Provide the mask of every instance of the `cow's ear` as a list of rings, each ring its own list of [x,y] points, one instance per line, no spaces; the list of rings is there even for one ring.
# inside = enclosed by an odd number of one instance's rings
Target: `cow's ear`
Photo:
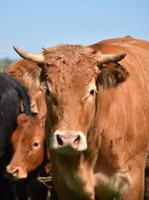
[[[98,80],[97,78],[97,83],[107,88],[110,87],[115,87],[119,84],[125,81],[126,79],[129,75],[128,71],[123,67],[125,66],[123,66],[118,63],[106,63],[108,64],[100,65],[98,67],[100,72],[99,73]]]
[[[30,116],[28,116],[24,113],[22,113],[18,115],[17,120],[17,124],[19,125],[26,122],[27,120],[28,122],[29,117]]]

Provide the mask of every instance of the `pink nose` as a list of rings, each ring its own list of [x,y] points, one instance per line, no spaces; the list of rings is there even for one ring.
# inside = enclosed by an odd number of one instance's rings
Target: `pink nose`
[[[83,132],[78,131],[74,132],[76,131],[55,131],[53,134],[51,140],[50,138],[50,143],[51,149],[55,149],[56,151],[56,149],[61,150],[64,148],[68,147],[76,151],[83,151],[87,149],[87,146],[86,137]]]
[[[78,145],[79,145],[81,139],[80,135],[60,135],[58,134],[56,135],[57,143],[60,147],[61,146],[69,146],[69,145],[74,147]]]

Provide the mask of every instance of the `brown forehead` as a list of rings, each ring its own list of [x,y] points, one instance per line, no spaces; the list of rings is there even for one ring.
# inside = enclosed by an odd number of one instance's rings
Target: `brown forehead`
[[[65,85],[66,86],[71,86],[75,85],[79,87],[83,87],[88,84],[92,79],[92,78],[96,76],[96,70],[95,65],[96,67],[96,62],[95,57],[91,49],[89,48],[77,45],[60,45],[58,46],[53,48],[47,49],[44,51],[45,61],[48,68],[47,70],[48,79],[51,81],[52,85],[57,85],[59,82],[59,86]]]
[[[32,117],[30,117],[26,122],[21,124],[18,128],[18,131],[21,132],[22,137],[25,137],[25,139],[27,134],[28,138],[28,139],[34,137],[38,136],[36,135],[41,135],[43,134],[42,129],[42,128],[39,123],[38,119],[34,116]]]

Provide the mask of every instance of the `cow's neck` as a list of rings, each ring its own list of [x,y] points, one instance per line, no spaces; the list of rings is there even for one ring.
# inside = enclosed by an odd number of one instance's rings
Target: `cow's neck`
[[[93,163],[92,163],[87,159],[87,155],[86,153],[82,153],[77,155],[71,156],[66,156],[58,154],[54,155],[55,159],[55,163],[58,170],[67,186],[73,191],[74,191],[79,194],[79,193],[83,193],[82,192],[88,196],[88,194],[93,193],[94,189],[94,182],[93,167]],[[91,181],[89,182],[88,183],[88,178]]]
[[[81,166],[84,165],[88,167],[86,168],[90,168],[92,165],[87,158],[87,154],[86,152],[82,152],[82,153],[75,155],[77,154],[72,155],[68,156],[70,155],[65,155],[57,154],[57,152],[55,156],[56,158],[56,165],[58,166],[59,170],[66,173],[67,174],[71,172],[72,173],[74,172],[75,173],[80,170],[81,170]]]

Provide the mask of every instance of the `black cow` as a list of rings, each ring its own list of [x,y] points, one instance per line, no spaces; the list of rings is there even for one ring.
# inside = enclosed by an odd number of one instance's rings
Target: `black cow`
[[[31,114],[30,107],[30,103],[29,98],[26,91],[25,90],[18,82],[8,75],[4,73],[0,73],[0,189],[1,199],[4,200],[10,199],[8,200],[15,199],[13,195],[12,188],[12,184],[3,176],[4,169],[6,165],[9,160],[9,156],[11,156],[10,151],[10,144],[9,146],[10,136],[12,132],[13,132],[16,127],[16,121],[17,115],[21,112],[20,108],[20,104],[22,100],[24,107],[24,112],[29,115]]]

